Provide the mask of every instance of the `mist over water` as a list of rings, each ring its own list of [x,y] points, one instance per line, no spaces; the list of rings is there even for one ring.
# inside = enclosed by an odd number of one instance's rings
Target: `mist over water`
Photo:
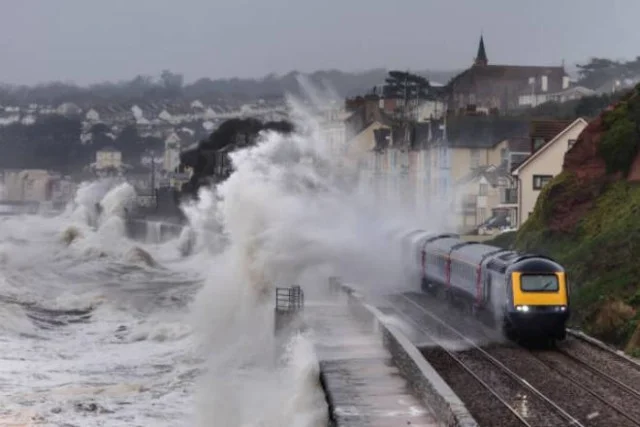
[[[80,425],[84,426],[179,425],[195,412],[190,399],[198,365],[190,354],[192,348],[189,325],[184,322],[190,300],[202,281],[199,273],[170,267],[182,261],[175,241],[162,245],[151,245],[127,239],[124,234],[124,222],[120,215],[136,194],[129,184],[112,181],[84,183],[79,189],[74,200],[58,217],[20,216],[0,217],[0,340],[3,350],[0,360],[0,425]],[[96,210],[96,202],[102,205],[102,213]]]
[[[310,299],[324,297],[328,277],[335,274],[373,291],[390,292],[417,287],[405,281],[399,247],[389,240],[389,230],[437,227],[400,204],[374,199],[372,190],[361,182],[354,164],[341,162],[322,137],[319,122],[294,99],[290,100],[297,132],[286,136],[266,131],[257,145],[231,154],[235,172],[219,186],[202,190],[198,201],[182,207],[190,222],[178,238],[159,244],[157,225],[149,224],[148,242],[133,242],[125,236],[124,212],[133,206],[136,191],[127,183],[105,180],[82,184],[64,213],[51,219],[32,216],[0,218],[0,338],[6,350],[0,358],[0,424],[11,422],[37,425],[272,426],[316,427],[326,425],[327,408],[318,380],[319,366],[314,351],[314,331],[293,336],[282,354],[275,350],[273,315],[275,287],[299,284]],[[310,92],[310,99],[316,104],[324,102],[322,92]]]

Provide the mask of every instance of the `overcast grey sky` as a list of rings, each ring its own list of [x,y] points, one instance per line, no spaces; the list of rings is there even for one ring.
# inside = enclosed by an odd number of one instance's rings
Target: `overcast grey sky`
[[[479,35],[483,31],[490,63],[526,64],[560,64],[563,57],[568,65],[592,56],[632,58],[640,54],[640,33],[637,29],[640,12],[640,0],[253,0],[5,0],[0,15],[0,81],[10,83],[33,83],[54,80],[74,81],[81,84],[107,80],[129,79],[138,74],[158,75],[164,67],[183,74],[188,82],[203,77],[259,77],[267,74],[335,68],[349,71],[378,67],[420,69],[449,69],[469,66],[476,52]]]

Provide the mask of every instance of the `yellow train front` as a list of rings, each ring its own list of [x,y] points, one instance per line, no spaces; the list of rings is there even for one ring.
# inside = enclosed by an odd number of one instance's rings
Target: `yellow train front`
[[[524,342],[539,338],[547,341],[564,339],[566,335],[565,327],[570,314],[569,291],[565,269],[552,259],[539,255],[523,253],[477,242],[464,240],[452,233],[431,233],[423,231],[402,234],[406,254],[414,253],[408,261],[409,280],[414,280],[414,276],[419,275],[421,289],[431,295],[471,313],[481,321],[501,330],[508,339]]]
[[[569,299],[569,291],[565,271],[563,267],[549,258],[533,255],[529,255],[517,259],[506,267],[505,275],[507,295],[507,303],[505,307],[503,328],[506,335],[509,339],[528,338],[537,338],[563,340],[566,333],[565,327],[570,314]]]

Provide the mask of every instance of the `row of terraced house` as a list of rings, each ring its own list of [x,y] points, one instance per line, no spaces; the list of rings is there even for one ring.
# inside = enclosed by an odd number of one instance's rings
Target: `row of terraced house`
[[[347,100],[343,110],[326,117],[323,123],[324,137],[338,153],[358,166],[361,178],[370,192],[386,202],[400,203],[419,213],[440,213],[449,220],[450,228],[463,233],[493,233],[501,229],[519,227],[531,215],[541,188],[561,171],[564,155],[571,147],[587,124],[586,119],[566,120],[535,120],[520,114],[512,114],[532,102],[532,97],[565,92],[579,96],[584,93],[571,84],[563,67],[529,67],[488,65],[482,39],[474,65],[456,77],[447,85],[444,98],[415,106],[417,121],[397,120],[398,102],[373,95]]]

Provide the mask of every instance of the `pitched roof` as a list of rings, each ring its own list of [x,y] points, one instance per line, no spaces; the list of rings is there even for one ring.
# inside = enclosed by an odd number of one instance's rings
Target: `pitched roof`
[[[374,123],[377,122],[385,126],[391,127],[393,124],[393,120],[377,106],[371,106],[363,105],[358,108],[344,120],[345,126],[352,131],[350,138],[353,138],[361,133],[368,128]]]
[[[562,83],[563,77],[567,75],[566,72],[562,66],[530,66],[508,65],[486,65],[474,64],[473,66],[454,77],[447,85],[450,88],[454,87],[458,90],[462,91],[474,88],[476,85],[483,84],[488,80],[499,81],[511,81],[522,82],[517,85],[522,88],[529,87],[529,78],[536,77],[536,83],[540,81],[539,77],[544,76],[548,76],[548,83],[547,92],[558,92],[562,90]]]
[[[513,175],[518,175],[521,170],[535,159],[545,151],[564,135],[567,132],[575,126],[581,123],[586,127],[588,123],[587,121],[580,117],[572,122],[553,138],[536,151],[530,155],[527,159],[518,165],[512,172]]]
[[[121,151],[112,146],[106,146],[101,149],[97,151],[102,152],[119,152]]]
[[[510,152],[515,153],[531,153],[531,139],[528,137],[512,137],[507,140],[508,147]]]
[[[518,137],[524,137],[528,134],[529,126],[529,120],[524,118],[503,116],[460,116],[458,117],[452,117],[447,124],[447,136],[449,140],[449,146],[452,148],[492,148],[498,143],[507,139]]]
[[[354,139],[369,129],[375,124],[377,123],[383,126],[383,128],[390,129],[391,129],[391,125],[387,125],[386,123],[376,120],[374,120],[366,124],[359,132],[354,134],[349,140],[353,140]],[[374,131],[375,133],[375,128]]]
[[[361,106],[351,115],[344,120],[348,120],[355,115],[359,115],[363,118],[364,128],[368,127],[373,122],[377,121],[384,125],[391,126],[393,122],[392,118],[381,109],[379,107],[371,108],[366,108],[366,106]]]
[[[575,120],[532,120],[531,123],[530,137],[533,139],[538,138],[542,138],[546,143],[556,137],[559,133],[566,129]]]

